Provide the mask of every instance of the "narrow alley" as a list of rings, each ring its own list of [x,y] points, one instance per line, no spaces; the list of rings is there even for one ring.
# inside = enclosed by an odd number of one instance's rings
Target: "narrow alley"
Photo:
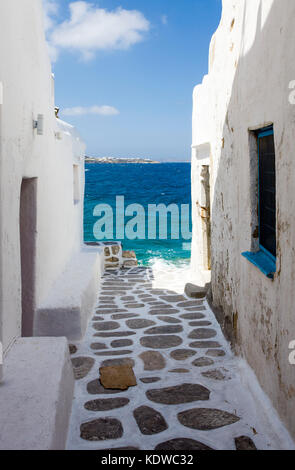
[[[205,300],[191,300],[183,294],[185,277],[180,269],[174,268],[174,275],[159,272],[155,274],[151,268],[138,267],[128,270],[106,271],[94,316],[90,321],[84,341],[70,346],[76,381],[72,413],[67,448],[86,450],[121,449],[161,450],[254,449],[279,449],[293,446],[290,439],[248,366],[233,355],[210,308]],[[103,366],[123,365],[128,364],[133,367],[137,384],[126,391],[104,389],[99,380],[99,368]]]

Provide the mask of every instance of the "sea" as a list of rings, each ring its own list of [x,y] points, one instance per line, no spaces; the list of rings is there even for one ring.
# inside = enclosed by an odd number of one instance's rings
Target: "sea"
[[[91,163],[85,165],[84,235],[85,242],[118,240],[122,242],[124,250],[134,250],[140,265],[148,266],[160,260],[177,266],[189,264],[191,245],[191,190],[191,166],[189,162],[173,163],[166,163],[154,164],[126,163],[120,164],[103,164]],[[152,237],[156,239],[149,239],[149,222],[148,211],[149,205],[158,205],[163,204],[167,207],[171,204],[176,204],[181,214],[181,206],[185,204],[186,220],[181,221],[186,228],[183,238],[180,220],[179,226],[175,228],[176,220],[171,224],[171,218],[168,212],[167,225],[167,239],[163,239],[160,232],[158,218],[156,231]],[[138,220],[141,225],[140,231],[136,225],[133,230],[135,239],[130,239],[122,229],[117,230],[116,201],[120,195],[121,205],[124,197],[125,208],[132,204],[142,205],[145,214],[141,211]],[[125,217],[125,225],[138,214],[131,211]],[[100,228],[99,233],[95,228],[98,221]],[[179,239],[174,238],[179,228]],[[105,225],[101,224],[104,218]]]

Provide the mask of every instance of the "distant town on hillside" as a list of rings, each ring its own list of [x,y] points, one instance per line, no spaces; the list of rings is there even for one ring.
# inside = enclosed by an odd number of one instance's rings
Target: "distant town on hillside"
[[[146,164],[157,164],[160,162],[145,158],[130,158],[108,157],[93,157],[87,156],[85,157],[85,161],[86,163],[107,164],[117,164],[128,163],[139,164],[137,163]]]

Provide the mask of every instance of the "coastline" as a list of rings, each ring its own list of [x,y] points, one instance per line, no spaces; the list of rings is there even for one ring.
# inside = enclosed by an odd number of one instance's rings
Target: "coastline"
[[[85,163],[92,164],[160,164],[161,162],[150,160],[144,159],[114,158],[96,158],[86,157],[85,159]]]

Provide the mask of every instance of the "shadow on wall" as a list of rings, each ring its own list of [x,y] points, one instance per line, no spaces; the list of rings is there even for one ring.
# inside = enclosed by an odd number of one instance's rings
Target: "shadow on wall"
[[[294,47],[295,39],[293,20],[295,16],[295,2],[287,0],[283,9],[281,0],[274,0],[266,18],[260,1],[257,16],[250,11],[253,5],[245,1],[242,29],[242,48],[249,37],[249,15],[257,18],[255,37],[247,53],[238,59],[229,100],[226,96],[220,98],[228,101],[222,122],[215,123],[215,132],[222,128],[222,132],[212,144],[213,167],[216,176],[212,209],[212,304],[227,335],[235,345],[236,350],[243,355],[254,370],[262,386],[271,399],[291,432],[295,437],[295,368],[288,363],[288,344],[295,336],[294,300],[295,260],[294,252],[295,242],[295,198],[290,200],[290,194],[294,194],[295,170],[293,145],[294,139],[295,107],[290,105],[288,99],[290,81],[295,79]],[[257,231],[257,218],[253,217],[253,210],[257,212],[257,205],[253,209],[253,192],[257,189],[251,180],[250,135],[249,129],[263,127],[273,122],[276,152],[277,194],[277,271],[274,281],[270,280],[240,255],[244,251],[251,250]],[[293,330],[293,338],[288,336]]]

